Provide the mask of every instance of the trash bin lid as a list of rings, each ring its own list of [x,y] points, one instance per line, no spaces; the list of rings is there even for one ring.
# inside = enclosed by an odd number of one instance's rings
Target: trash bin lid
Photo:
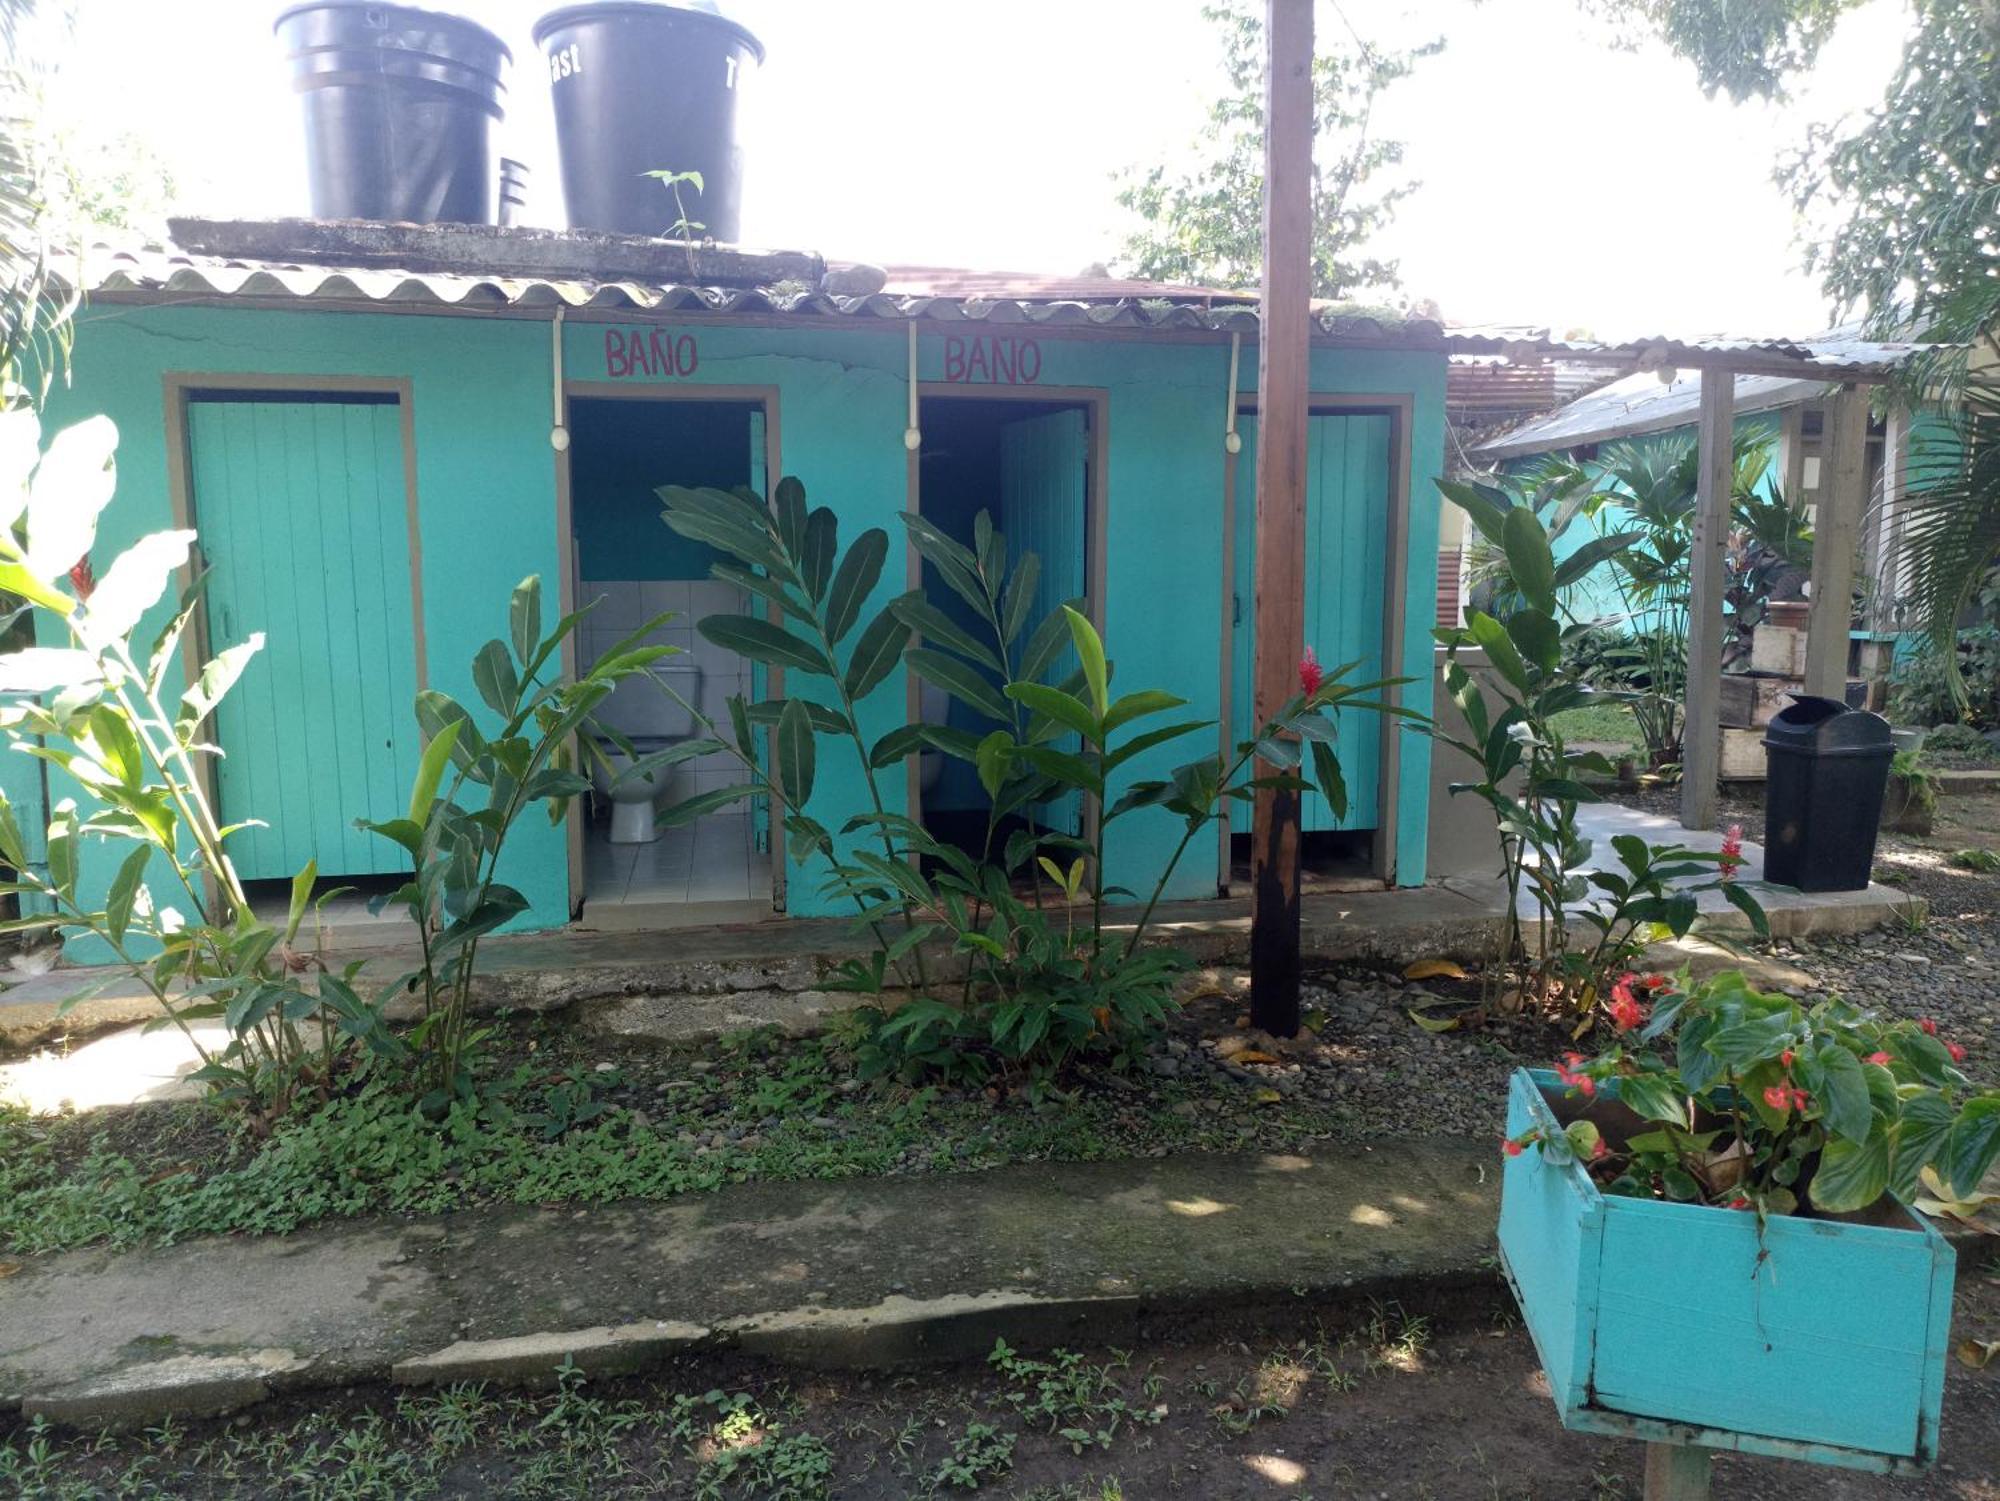
[[[1832,754],[1869,754],[1892,751],[1890,725],[1884,717],[1868,711],[1855,710],[1837,699],[1794,693],[1792,702],[1771,718],[1763,742],[1766,747],[1807,752],[1822,756]]]

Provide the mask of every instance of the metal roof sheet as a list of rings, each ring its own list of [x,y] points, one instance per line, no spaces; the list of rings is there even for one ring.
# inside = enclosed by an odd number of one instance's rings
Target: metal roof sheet
[[[1241,332],[1254,337],[1260,324],[1255,301],[1222,301],[1237,294],[1107,278],[1057,278],[911,267],[904,288],[854,296],[836,295],[795,280],[768,286],[706,286],[664,281],[369,266],[322,261],[201,254],[156,247],[96,249],[86,263],[85,287],[110,299],[161,302],[246,298],[482,310],[571,308],[646,314],[675,313],[993,324],[1056,328]],[[1825,336],[1801,341],[1768,338],[1644,339],[1608,344],[1561,340],[1517,326],[1457,327],[1377,309],[1320,305],[1312,313],[1317,338],[1329,343],[1457,354],[1499,355],[1518,360],[1548,358],[1645,369],[1720,363],[1733,357],[1758,370],[1862,378],[1892,368],[1923,347]]]
[[[1697,374],[1680,375],[1664,385],[1655,374],[1641,373],[1618,379],[1474,447],[1474,453],[1487,459],[1501,459],[1554,451],[1688,426],[1698,418],[1701,382]],[[1809,376],[1738,375],[1734,381],[1734,404],[1738,414],[1770,410],[1817,398],[1830,382]]]

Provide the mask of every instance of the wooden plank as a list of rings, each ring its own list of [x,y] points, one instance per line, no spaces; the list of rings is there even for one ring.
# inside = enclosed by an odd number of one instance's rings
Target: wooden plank
[[[1266,0],[1266,109],[1257,486],[1255,713],[1261,724],[1295,693],[1303,638],[1303,557],[1309,376],[1313,106],[1313,0]],[[1252,844],[1252,1017],[1256,1025],[1278,1036],[1293,1036],[1299,1028],[1300,942],[1299,798],[1289,790],[1266,787],[1257,793]]]
[[[1701,372],[1698,433],[1698,491],[1690,554],[1691,569],[1681,823],[1687,829],[1708,829],[1714,826],[1720,748],[1718,715],[1723,641],[1723,594],[1727,586],[1725,553],[1732,474],[1733,376],[1728,370]]]
[[[1648,1444],[1644,1480],[1644,1501],[1707,1501],[1711,1494],[1711,1457],[1709,1451],[1702,1448],[1657,1441]]]
[[[1868,406],[1866,393],[1852,388],[1842,390],[1827,402],[1822,444],[1822,478],[1815,517],[1805,677],[1805,692],[1838,698],[1846,680],[1852,624],[1852,598],[1858,538],[1866,506],[1866,470],[1865,453]]]

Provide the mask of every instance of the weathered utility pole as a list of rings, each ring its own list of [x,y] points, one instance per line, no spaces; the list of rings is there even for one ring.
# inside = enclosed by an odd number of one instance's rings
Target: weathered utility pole
[[[1310,320],[1313,0],[1266,0],[1266,109],[1256,503],[1254,708],[1261,725],[1298,690],[1298,665],[1302,654]],[[1295,1035],[1300,1023],[1300,796],[1293,791],[1261,787],[1256,793],[1252,856],[1252,1023],[1277,1036]],[[1278,769],[1260,761],[1260,776]]]

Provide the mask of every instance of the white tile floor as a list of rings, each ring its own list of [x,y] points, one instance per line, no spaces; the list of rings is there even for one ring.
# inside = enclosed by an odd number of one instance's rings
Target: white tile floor
[[[666,830],[658,840],[645,844],[611,844],[605,823],[592,823],[586,841],[586,901],[599,904],[686,903],[747,900],[770,897],[770,857],[754,850],[749,812],[710,814],[691,825]]]

